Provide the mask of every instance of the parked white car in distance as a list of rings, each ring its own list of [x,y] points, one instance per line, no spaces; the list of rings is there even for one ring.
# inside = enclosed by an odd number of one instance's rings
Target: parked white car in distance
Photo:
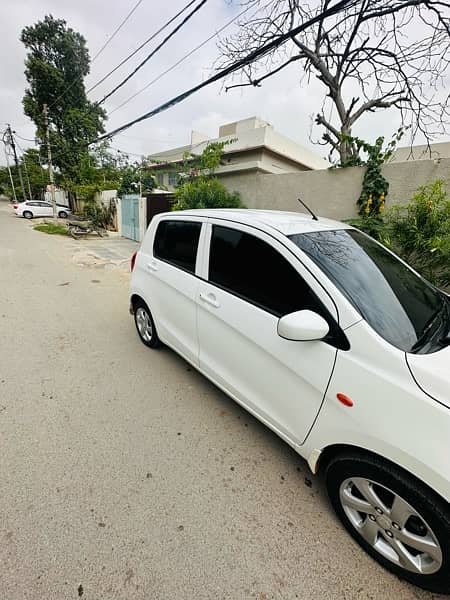
[[[30,219],[37,217],[53,217],[53,207],[51,203],[43,201],[32,200],[12,205],[17,216],[19,216]],[[57,213],[58,218],[66,218],[71,214],[71,210],[67,206],[56,205]]]
[[[249,210],[197,210],[161,214],[153,218],[138,252],[132,258],[130,306],[141,341],[152,349],[166,343],[245,408],[273,430],[307,460],[312,472],[324,471],[330,501],[346,529],[365,550],[387,569],[415,584],[435,592],[450,592],[450,300],[382,245],[348,225],[295,213]]]

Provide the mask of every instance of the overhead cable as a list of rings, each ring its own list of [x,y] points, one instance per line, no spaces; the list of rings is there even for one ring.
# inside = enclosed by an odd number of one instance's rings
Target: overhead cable
[[[296,35],[320,21],[339,12],[352,4],[354,4],[359,0],[340,0],[339,2],[298,26],[281,35],[276,37],[270,42],[251,52],[246,56],[221,70],[206,80],[190,89],[162,104],[152,110],[97,138],[95,142],[110,138],[140,122],[152,117],[172,107],[181,102],[203,88],[215,82],[252,63],[272,50],[277,48]]]
[[[95,61],[110,43],[126,23],[139,6],[144,0],[138,0],[138,1],[115,30],[108,38],[101,48],[97,52],[92,59],[91,64]]]
[[[127,62],[134,56],[144,47],[158,35],[183,13],[186,10],[193,4],[198,0],[191,0],[188,4],[184,6],[181,10],[162,26],[130,54],[96,83],[87,90],[87,94],[91,92],[107,79],[122,66]]]
[[[157,53],[194,15],[208,0],[202,0],[171,32],[168,36],[166,36],[163,40],[136,68],[97,103],[98,105],[101,104],[123,86]]]
[[[249,6],[242,11],[213,34],[186,54],[170,67],[161,73],[155,78],[138,91],[132,95],[123,102],[108,113],[110,115],[118,110],[127,104],[158,81],[167,74],[173,70],[193,54],[217,36],[251,8],[251,6]]]

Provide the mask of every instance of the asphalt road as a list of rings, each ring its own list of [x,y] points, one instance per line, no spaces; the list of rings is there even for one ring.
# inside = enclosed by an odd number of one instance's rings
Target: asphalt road
[[[127,309],[128,274],[122,269],[96,263],[90,265],[73,259],[74,241],[33,231],[29,222],[13,217],[11,209],[2,203],[0,215],[0,600],[96,600],[311,599],[430,599],[434,597],[391,576],[364,554],[343,530],[330,509],[321,481],[311,475],[305,462],[284,443],[169,350],[150,351],[139,342]]]

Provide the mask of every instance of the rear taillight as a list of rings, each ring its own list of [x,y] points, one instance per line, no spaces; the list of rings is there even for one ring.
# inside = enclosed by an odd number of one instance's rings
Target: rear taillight
[[[15,209],[17,209],[18,208],[18,204],[14,204],[13,207]]]
[[[131,259],[131,265],[130,263],[131,272],[133,272],[135,265],[137,255],[137,251],[135,251],[132,256]]]

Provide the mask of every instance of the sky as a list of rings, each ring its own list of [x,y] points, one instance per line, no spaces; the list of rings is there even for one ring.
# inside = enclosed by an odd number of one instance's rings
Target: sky
[[[175,107],[120,134],[112,140],[112,146],[136,157],[188,144],[192,129],[201,132],[212,138],[217,137],[219,125],[256,115],[272,124],[276,130],[324,157],[328,153],[324,147],[315,145],[309,140],[312,117],[321,105],[324,89],[316,79],[299,84],[298,65],[294,64],[270,79],[259,88],[239,88],[225,92],[221,82],[205,88]],[[46,14],[65,19],[68,25],[85,37],[92,57],[97,52],[135,4],[137,0],[118,0],[110,2],[102,0],[0,0],[0,29],[2,44],[2,60],[0,66],[0,130],[8,122],[21,138],[34,138],[34,125],[23,113],[21,101],[26,85],[24,70],[25,50],[19,39],[22,28],[42,19]],[[120,104],[233,18],[242,9],[236,0],[209,0],[185,27],[125,86],[104,104],[109,114],[106,129],[110,131],[188,89],[212,74],[214,62],[218,56],[217,39],[212,40],[178,67],[125,106],[114,111]],[[91,66],[91,72],[85,82],[88,89],[184,6],[187,0],[156,1],[144,0],[118,34]],[[355,129],[354,133],[369,141],[381,135],[391,136],[400,124],[396,111],[392,109],[366,116]],[[98,100],[126,75],[154,47],[150,44],[88,96],[92,101]],[[19,139],[22,148],[31,147],[32,143]],[[233,24],[222,33],[232,33],[237,25]],[[316,129],[313,136],[319,137],[321,129]],[[0,162],[5,163],[1,152]]]

